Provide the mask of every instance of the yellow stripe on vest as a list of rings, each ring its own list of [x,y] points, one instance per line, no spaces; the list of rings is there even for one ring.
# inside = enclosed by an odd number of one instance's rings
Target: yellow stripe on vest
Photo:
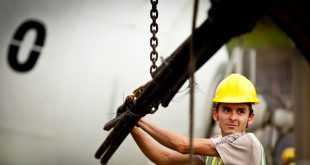
[[[206,165],[223,165],[222,159],[219,157],[215,157],[207,156],[206,159]]]

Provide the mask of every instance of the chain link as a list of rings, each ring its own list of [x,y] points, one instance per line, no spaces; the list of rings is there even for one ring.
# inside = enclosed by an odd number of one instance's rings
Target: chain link
[[[152,63],[151,67],[150,68],[150,73],[153,78],[153,76],[155,71],[158,67],[157,68],[156,62],[158,59],[158,51],[157,53],[156,48],[158,45],[158,40],[156,36],[156,34],[158,31],[158,23],[157,25],[156,20],[158,17],[158,12],[157,8],[158,0],[150,0],[152,5],[152,8],[150,12],[150,16],[152,20],[152,23],[150,25],[150,32],[152,33],[152,37],[150,39],[150,45],[152,48],[152,50],[150,54],[150,59]]]

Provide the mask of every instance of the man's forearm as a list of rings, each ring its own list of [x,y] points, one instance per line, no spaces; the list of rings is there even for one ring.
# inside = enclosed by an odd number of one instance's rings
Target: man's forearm
[[[151,136],[157,141],[163,145],[169,148],[179,152],[182,153],[189,153],[187,152],[189,144],[189,139],[185,136],[160,128],[159,127],[144,119],[142,119],[138,122],[138,126],[139,126],[146,132]]]
[[[135,141],[138,145],[140,149],[144,154],[147,157],[154,163],[159,164],[164,164],[165,161],[167,161],[167,159],[166,157],[170,154],[162,148],[159,144],[152,140],[139,128],[136,127],[132,129],[131,134]]]
[[[139,126],[157,141],[163,145],[171,149],[184,154],[189,154],[190,151],[189,138],[180,134],[175,133],[171,131],[167,130],[161,128],[142,118],[138,123],[138,127]],[[217,156],[218,156],[218,154],[214,146],[212,141],[209,139],[199,138],[195,138],[193,144],[194,150],[194,154],[202,155]]]

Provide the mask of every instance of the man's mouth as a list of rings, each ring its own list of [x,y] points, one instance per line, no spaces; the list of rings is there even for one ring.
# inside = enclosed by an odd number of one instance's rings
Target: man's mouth
[[[235,128],[239,126],[235,124],[225,124],[230,128]]]

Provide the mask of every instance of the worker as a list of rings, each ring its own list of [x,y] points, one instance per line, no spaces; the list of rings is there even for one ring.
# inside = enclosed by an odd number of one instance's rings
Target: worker
[[[231,74],[220,82],[216,90],[215,96],[213,99],[215,106],[212,111],[212,118],[217,121],[222,134],[211,138],[192,138],[193,160],[192,164],[217,165],[223,164],[228,165],[266,165],[264,150],[261,144],[254,134],[245,132],[248,125],[253,122],[254,116],[252,105],[259,103],[254,85],[247,78],[240,74]],[[190,159],[189,155],[190,151],[190,141],[188,137],[159,127],[143,118],[141,118],[137,125],[132,129],[131,134],[141,150],[150,160],[156,164],[175,164],[177,165],[188,164]],[[150,138],[150,136],[156,140],[156,142]],[[165,149],[164,146],[170,149]]]

